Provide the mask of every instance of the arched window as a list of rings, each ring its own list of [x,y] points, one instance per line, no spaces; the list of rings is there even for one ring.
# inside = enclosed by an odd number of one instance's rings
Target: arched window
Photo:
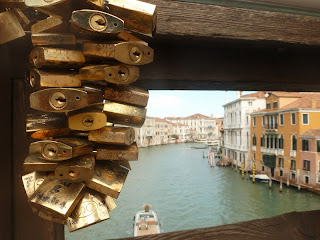
[[[297,143],[296,136],[294,135],[292,135],[292,150],[296,150],[297,148]]]

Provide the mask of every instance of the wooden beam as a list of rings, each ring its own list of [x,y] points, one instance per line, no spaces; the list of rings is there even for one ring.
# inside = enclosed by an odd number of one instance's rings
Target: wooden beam
[[[301,212],[293,212],[269,218],[260,219],[232,224],[206,228],[197,229],[182,231],[166,233],[155,235],[151,235],[140,237],[122,238],[127,240],[131,239],[138,240],[158,240],[162,239],[183,240],[209,239],[222,240],[228,239],[229,240],[251,240],[290,239],[301,240],[320,239],[320,230],[319,226],[320,216],[320,210],[315,211]]]
[[[284,43],[293,43],[315,45],[320,45],[320,18],[316,17],[299,15],[242,8],[228,7],[196,3],[180,2],[169,0],[144,0],[158,6],[158,21],[156,38],[160,39],[164,38],[168,39],[193,39],[198,38],[215,39],[224,38],[222,39],[255,40],[276,41]]]

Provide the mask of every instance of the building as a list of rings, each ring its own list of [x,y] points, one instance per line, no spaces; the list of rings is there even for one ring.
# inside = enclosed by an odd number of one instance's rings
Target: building
[[[282,177],[283,181],[288,181],[294,185],[299,185],[319,189],[319,165],[317,147],[319,135],[320,123],[320,93],[298,93],[276,92],[270,92],[266,100],[265,109],[255,112],[251,114],[251,137],[252,141],[251,152],[251,159],[256,162],[257,173],[265,173],[278,180]]]
[[[172,127],[173,129],[172,123],[164,119],[156,118],[155,119],[155,145],[166,144],[168,144],[172,134]]]
[[[146,119],[142,127],[140,128],[135,128],[135,139],[138,146],[139,147],[145,147],[155,145],[155,126],[156,126],[155,122],[155,118],[151,117],[146,117]]]
[[[174,135],[178,137],[177,141],[180,142],[186,142],[190,140],[190,135],[191,137],[189,126],[184,124],[178,123],[173,123],[172,126],[173,132],[172,138]]]
[[[250,161],[248,161],[250,152],[250,113],[259,109],[265,108],[265,92],[257,92],[255,93],[242,96],[241,95],[235,100],[224,105],[223,104],[224,110],[223,133],[224,137],[222,149],[222,156],[221,161],[225,164],[231,163],[240,167],[243,162],[245,165],[245,169],[251,169]]]

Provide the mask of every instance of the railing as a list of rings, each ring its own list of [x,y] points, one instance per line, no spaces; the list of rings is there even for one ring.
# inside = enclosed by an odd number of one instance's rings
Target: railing
[[[284,155],[284,149],[278,149],[278,155]]]
[[[296,150],[290,150],[290,157],[296,157]]]
[[[274,130],[278,128],[278,124],[276,123],[272,124],[265,124],[264,127],[266,130]]]

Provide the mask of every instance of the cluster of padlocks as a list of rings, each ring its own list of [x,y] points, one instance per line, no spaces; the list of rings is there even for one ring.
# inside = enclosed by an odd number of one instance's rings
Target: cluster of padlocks
[[[127,31],[132,31],[151,36],[155,32],[156,22],[156,6],[135,0],[62,0],[0,0],[0,21],[9,18],[2,26],[7,35],[0,37],[0,44],[23,35],[25,31],[30,31],[33,48],[30,54],[30,71],[26,78],[34,90],[30,95],[30,108],[36,110],[33,114],[28,114],[26,128],[29,138],[36,140],[30,144],[29,153],[24,162],[24,170],[30,173],[21,177],[32,209],[41,218],[67,225],[70,232],[110,218],[108,213],[116,207],[114,199],[118,197],[130,169],[129,161],[138,160],[138,149],[136,144],[134,127],[140,128],[145,121],[148,98],[148,91],[127,85],[136,81],[140,75],[138,66],[152,62],[154,53],[147,43],[132,35]]]

